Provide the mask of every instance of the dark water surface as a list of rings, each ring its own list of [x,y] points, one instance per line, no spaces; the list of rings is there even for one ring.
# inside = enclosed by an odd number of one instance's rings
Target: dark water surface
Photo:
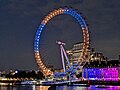
[[[57,86],[56,85],[56,90],[120,90],[120,86],[112,86],[98,85],[91,85],[90,87],[78,86]],[[24,85],[10,86],[1,85],[0,88],[0,90],[49,90],[47,89],[51,86],[42,86],[28,85]],[[51,89],[54,90],[55,90],[55,89]]]

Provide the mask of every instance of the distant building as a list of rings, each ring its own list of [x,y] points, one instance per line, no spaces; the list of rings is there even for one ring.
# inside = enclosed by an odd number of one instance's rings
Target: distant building
[[[66,51],[69,57],[70,64],[72,65],[78,62],[80,55],[82,51],[83,43],[81,42],[76,43],[74,44],[72,49]],[[89,51],[89,56],[90,54],[90,49]]]
[[[96,53],[93,47],[92,49],[89,57],[90,61],[103,61],[107,60],[107,57],[104,56],[103,53],[97,52]]]
[[[64,70],[62,69],[55,69],[54,72],[64,72]]]
[[[88,63],[88,62],[84,65],[82,73],[83,73],[83,77],[89,80],[96,80],[111,81],[118,81],[120,77],[120,64],[119,60],[112,60],[110,61],[92,61]]]
[[[6,77],[6,71],[2,71],[1,73],[1,77]]]
[[[78,60],[82,51],[83,43],[81,42],[76,43],[74,44],[72,49],[66,51],[69,57],[70,64],[72,65],[76,63],[77,61],[78,63]],[[93,47],[91,51],[89,48],[88,53],[88,60],[86,61],[87,63],[89,59],[89,61],[105,61],[107,58],[104,57],[103,53],[97,52],[96,53]]]

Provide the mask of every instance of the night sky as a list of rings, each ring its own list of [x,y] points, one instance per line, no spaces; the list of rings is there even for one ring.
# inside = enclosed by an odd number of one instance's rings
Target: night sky
[[[67,6],[67,7],[71,7],[77,10],[84,17],[87,24],[90,32],[91,46],[92,47],[98,52],[103,52],[105,56],[106,56],[110,59],[118,59],[118,55],[120,55],[120,4],[120,0],[0,0],[0,70],[21,69],[33,69],[37,70],[37,66],[35,61],[33,49],[34,41],[35,34],[41,22],[47,14],[57,8]],[[40,49],[43,60],[43,61],[46,65],[50,65],[50,64],[54,65],[55,68],[61,68],[60,52],[59,47],[56,43],[56,40],[60,40],[66,43],[66,44],[65,48],[68,49],[72,48],[73,44],[78,42],[82,42],[82,33],[80,25],[79,25],[75,19],[68,15],[59,15],[54,18],[48,22],[42,33],[41,38]]]

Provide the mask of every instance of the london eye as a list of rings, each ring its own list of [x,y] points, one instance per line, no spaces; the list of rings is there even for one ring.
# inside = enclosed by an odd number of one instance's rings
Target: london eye
[[[63,14],[69,15],[76,19],[81,27],[82,31],[83,38],[83,42],[82,51],[79,57],[77,64],[81,63],[81,62],[85,61],[88,55],[88,52],[90,41],[88,28],[85,22],[85,21],[79,13],[75,10],[71,8],[58,8],[60,9],[56,9],[49,13],[42,21],[37,31],[35,36],[34,47],[35,58],[39,68],[40,68],[42,72],[45,76],[49,75],[53,75],[54,74],[53,71],[52,71],[48,68],[46,66],[43,62],[42,57],[41,59],[41,54],[40,49],[39,51],[40,45],[41,33],[44,29],[44,28],[49,21],[56,16]]]

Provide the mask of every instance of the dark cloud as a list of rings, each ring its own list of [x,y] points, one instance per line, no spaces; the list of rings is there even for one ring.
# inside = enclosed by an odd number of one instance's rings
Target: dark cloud
[[[82,4],[84,0],[60,0],[62,1],[66,4],[74,5],[78,4],[77,5],[79,4],[80,6],[81,2]]]
[[[120,39],[119,35],[120,35],[119,29],[120,19],[120,14],[119,10],[120,6],[120,1],[118,0],[64,0],[29,0],[0,0],[0,58],[1,62],[0,65],[0,69],[13,69],[18,68],[23,69],[21,68],[28,69],[37,69],[37,66],[35,60],[34,61],[33,45],[35,33],[40,23],[47,14],[51,11],[57,8],[66,6],[71,7],[78,10],[85,19],[89,27],[91,34],[91,41],[92,47],[94,47],[98,52],[102,52],[107,56],[110,58],[117,58],[117,57],[120,53],[120,48],[119,50],[120,43]],[[56,62],[55,67],[61,67],[61,62],[60,57],[59,46],[54,42],[57,40],[62,40],[67,43],[66,44],[65,48],[67,49],[71,48],[73,44],[79,41],[82,41],[82,32],[80,27],[76,20],[70,16],[66,15],[59,15],[54,18],[50,21],[49,21],[44,30],[41,37],[41,45],[40,49],[41,49],[43,53],[44,62],[48,64],[54,64],[51,62]]]

